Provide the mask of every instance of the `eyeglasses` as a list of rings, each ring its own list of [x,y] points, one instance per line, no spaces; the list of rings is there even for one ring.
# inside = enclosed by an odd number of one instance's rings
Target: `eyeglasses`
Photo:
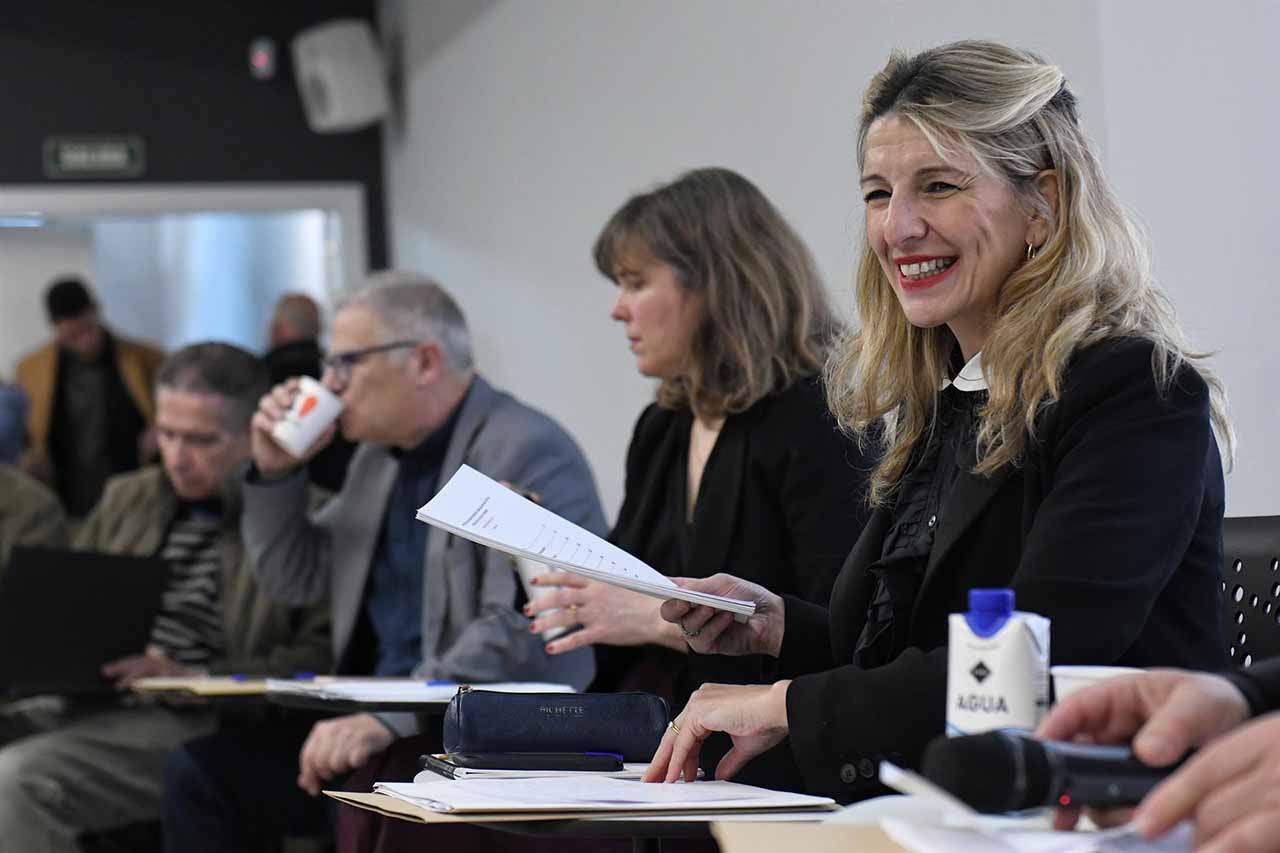
[[[331,354],[322,360],[321,364],[325,371],[332,371],[334,377],[340,385],[344,386],[349,382],[353,368],[362,361],[369,356],[398,349],[417,346],[419,342],[412,340],[403,340],[364,348]]]

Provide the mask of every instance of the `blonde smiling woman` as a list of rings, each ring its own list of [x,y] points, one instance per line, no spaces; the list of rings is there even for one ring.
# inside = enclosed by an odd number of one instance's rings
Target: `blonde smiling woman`
[[[1011,586],[1019,607],[1051,617],[1053,662],[1217,667],[1226,662],[1218,610],[1223,478],[1215,427],[1230,449],[1221,385],[1186,344],[1167,301],[1151,280],[1148,252],[1139,230],[1116,199],[1078,122],[1075,99],[1059,69],[1030,53],[988,42],[960,42],[892,60],[871,81],[863,103],[858,149],[866,219],[856,293],[862,326],[840,346],[828,369],[829,400],[843,427],[884,451],[871,479],[872,516],[846,562],[826,610],[727,575],[685,582],[692,588],[755,599],[758,615],[739,625],[728,615],[674,601],[663,604],[663,617],[684,627],[690,647],[703,654],[752,652],[772,656],[782,679],[766,686],[707,685],[695,693],[660,746],[647,779],[691,778],[703,738],[719,730],[735,741],[715,775],[730,777],[752,757],[777,746],[793,758],[808,790],[848,801],[877,793],[876,762],[885,757],[911,766],[928,740],[943,731],[946,672],[946,614],[962,610],[972,587]]]

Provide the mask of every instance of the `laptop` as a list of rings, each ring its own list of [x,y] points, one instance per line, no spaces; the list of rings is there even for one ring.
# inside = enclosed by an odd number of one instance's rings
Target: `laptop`
[[[110,693],[115,688],[99,672],[105,663],[145,651],[169,576],[169,564],[157,557],[138,557],[54,548],[14,546],[8,564],[0,573],[0,696],[9,699],[45,694],[76,695]]]

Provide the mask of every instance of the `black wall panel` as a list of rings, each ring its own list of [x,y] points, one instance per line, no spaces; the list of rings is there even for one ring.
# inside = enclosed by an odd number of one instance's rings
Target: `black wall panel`
[[[374,0],[261,0],[257,2],[91,2],[60,0],[28,3],[0,0],[0,183],[60,183],[44,177],[42,146],[49,135],[92,133],[138,135],[146,142],[146,172],[136,182],[358,181],[367,189],[370,267],[384,267],[388,256],[379,128],[350,133],[322,135],[308,130],[293,79],[288,46],[291,38],[307,26],[337,17],[374,18]],[[248,69],[249,44],[258,36],[271,36],[277,43],[277,74],[273,80],[255,80]]]

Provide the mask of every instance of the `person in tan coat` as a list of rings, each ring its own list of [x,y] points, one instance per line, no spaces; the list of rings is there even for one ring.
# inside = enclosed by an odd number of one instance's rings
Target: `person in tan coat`
[[[68,278],[52,283],[44,299],[54,339],[19,360],[14,377],[29,399],[27,418],[28,446],[21,465],[29,473],[53,487],[70,516],[81,519],[94,507],[108,478],[137,468],[155,455],[154,436],[149,428],[154,418],[154,379],[165,354],[151,345],[115,335],[103,324],[96,302],[80,279]]]
[[[68,538],[65,514],[55,495],[46,487],[13,465],[0,463],[0,567],[7,562],[11,548],[16,545],[38,545],[57,546],[65,544]]]
[[[167,755],[188,739],[213,732],[217,722],[207,705],[163,705],[141,700],[126,690],[138,678],[157,675],[236,674],[287,676],[299,671],[324,672],[331,664],[328,602],[309,607],[280,606],[260,590],[239,532],[241,506],[238,473],[250,455],[249,421],[260,396],[269,386],[265,368],[254,354],[220,342],[186,346],[167,360],[157,376],[156,411],[157,439],[163,464],[110,479],[100,502],[76,534],[76,547],[122,554],[161,556],[172,568],[148,645],[137,654],[105,665],[102,673],[122,691],[119,700],[90,704],[67,699],[65,710],[33,721],[38,731],[0,746],[0,850],[77,851],[80,836],[158,818]]]

